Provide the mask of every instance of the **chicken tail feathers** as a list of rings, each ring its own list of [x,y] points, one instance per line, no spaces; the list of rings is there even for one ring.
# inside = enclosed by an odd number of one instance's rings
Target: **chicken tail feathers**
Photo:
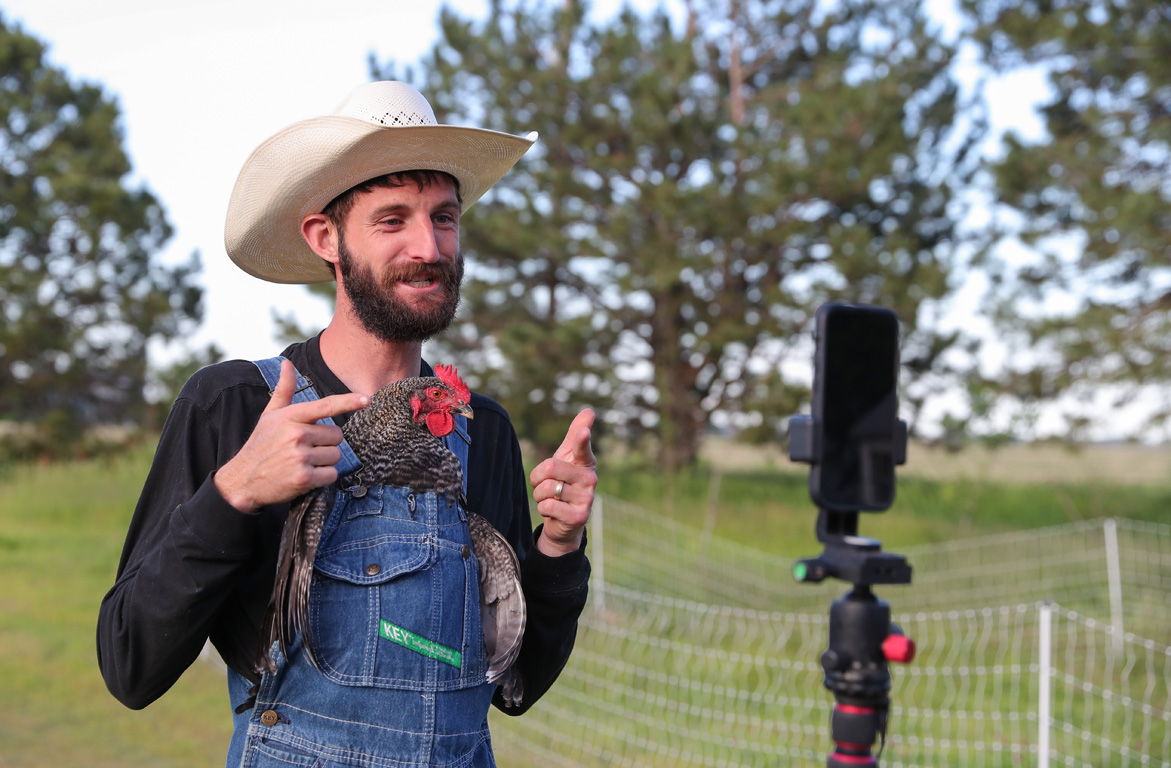
[[[295,639],[300,636],[304,648],[311,661],[318,666],[312,651],[311,627],[308,618],[309,591],[316,551],[332,494],[326,489],[319,489],[301,497],[293,503],[283,529],[273,590],[262,627],[256,672],[276,673],[277,663],[272,653],[273,643],[286,658]]]

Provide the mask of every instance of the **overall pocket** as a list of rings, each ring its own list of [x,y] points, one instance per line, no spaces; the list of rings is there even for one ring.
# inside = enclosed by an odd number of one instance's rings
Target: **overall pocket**
[[[454,690],[484,683],[486,662],[479,610],[478,566],[467,542],[449,538],[459,528],[446,519],[457,514],[455,507],[445,510],[433,494],[416,496],[403,489],[385,488],[381,514],[344,514],[317,555],[310,599],[310,614],[315,654],[322,674],[338,684],[422,691]]]
[[[293,765],[302,768],[321,768],[324,764],[321,758],[311,752],[280,742],[256,736],[250,738],[248,748],[248,758],[245,762],[246,768],[288,768]]]

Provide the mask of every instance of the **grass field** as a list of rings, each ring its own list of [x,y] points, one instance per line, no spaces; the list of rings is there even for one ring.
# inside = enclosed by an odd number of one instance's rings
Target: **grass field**
[[[223,675],[211,665],[195,664],[171,693],[141,713],[127,710],[108,694],[97,668],[94,638],[97,610],[104,593],[112,585],[125,531],[151,454],[142,450],[124,460],[11,469],[0,480],[0,767],[65,765],[119,768],[130,766],[201,766],[222,764],[231,725]]]
[[[1012,445],[993,452],[980,449],[952,454],[912,445],[906,465],[898,470],[899,481],[894,505],[884,513],[862,515],[861,533],[881,539],[888,549],[1061,524],[1083,519],[1114,516],[1171,524],[1171,449],[1134,446],[1086,446],[1076,453],[1057,446]],[[601,485],[604,493],[670,515],[679,522],[710,530],[714,535],[786,556],[806,555],[815,543],[813,535],[816,513],[808,497],[808,467],[791,463],[778,450],[713,441],[704,448],[705,468],[664,482],[657,471],[630,463],[611,475],[602,456]]]
[[[948,480],[962,479],[1014,483],[1076,483],[1098,482],[1153,485],[1167,484],[1171,479],[1171,448],[1126,443],[1070,446],[1053,443],[1014,443],[991,449],[978,444],[957,452],[913,442],[908,445],[908,461],[897,470],[901,478]],[[807,473],[808,466],[793,463],[778,446],[749,446],[714,438],[705,442],[701,455],[706,463],[728,471],[737,470],[769,469],[803,475]]]
[[[0,768],[58,765],[95,766],[201,766],[221,764],[231,725],[222,672],[210,664],[196,664],[171,692],[142,712],[127,711],[106,692],[95,663],[94,629],[99,602],[113,581],[125,530],[150,458],[149,450],[139,450],[119,460],[6,469],[0,477]],[[1000,452],[937,457],[913,452],[907,469],[901,472],[898,501],[890,512],[865,517],[862,532],[881,538],[889,548],[957,539],[980,534],[1053,525],[1076,519],[1111,515],[1171,524],[1171,485],[1166,474],[1171,452],[1134,448],[1135,454],[1118,453],[1119,448],[1088,448],[1078,454],[1020,453],[1029,447],[1015,446]],[[667,513],[681,522],[710,530],[714,535],[785,555],[811,554],[815,546],[804,472],[753,450],[740,460],[726,444],[712,451],[725,461],[668,481],[629,462],[613,470],[601,452],[601,492]]]

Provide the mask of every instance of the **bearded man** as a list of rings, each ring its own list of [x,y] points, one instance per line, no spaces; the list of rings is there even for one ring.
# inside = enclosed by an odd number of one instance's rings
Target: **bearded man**
[[[526,485],[518,439],[505,411],[489,398],[472,393],[464,471],[466,504],[505,536],[519,558],[528,622],[517,662],[524,700],[506,706],[471,654],[464,654],[463,668],[440,680],[426,664],[394,666],[377,636],[333,639],[358,648],[352,668],[325,660],[311,670],[294,650],[279,658],[278,672],[260,674],[253,664],[273,583],[280,538],[291,500],[337,481],[347,453],[341,427],[350,413],[368,405],[372,394],[393,382],[434,373],[422,356],[422,342],[450,326],[458,304],[464,262],[460,250],[460,216],[518,160],[536,139],[437,123],[428,101],[406,83],[376,82],[355,89],[333,114],[295,123],[260,145],[243,167],[229,204],[226,228],[227,254],[247,273],[278,283],[336,280],[335,314],[322,334],[285,349],[276,367],[236,359],[197,371],[175,401],[130,525],[115,583],[101,605],[97,636],[99,665],[111,693],[128,707],[144,708],[170,688],[210,639],[226,663],[235,725],[226,765],[494,765],[486,717],[491,702],[511,715],[525,712],[554,683],[572,648],[590,574],[583,539],[597,481],[590,435],[593,411],[577,414],[559,451],[533,469]],[[397,534],[380,537],[381,563],[353,579],[375,591],[361,603],[403,610],[424,636],[415,651],[426,656],[426,627],[461,620],[443,601],[410,599],[393,591],[398,569],[426,569],[430,562],[394,563],[398,545],[434,542],[434,531],[415,542]],[[363,487],[348,515],[398,515],[373,503],[383,496]],[[530,491],[544,522],[533,531],[527,503]]]

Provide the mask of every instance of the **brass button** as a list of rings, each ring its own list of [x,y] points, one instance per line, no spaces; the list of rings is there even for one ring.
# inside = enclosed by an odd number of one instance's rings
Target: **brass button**
[[[353,497],[359,499],[365,497],[367,494],[367,487],[359,485],[354,488],[352,492]]]
[[[463,545],[461,552],[463,558],[468,559],[471,553],[470,549],[468,545]]]
[[[369,564],[365,570],[366,574],[370,576],[374,576],[380,573],[381,569],[380,565],[376,564]]]
[[[264,712],[261,716],[261,721],[263,725],[271,727],[277,724],[280,718],[276,711],[271,709]]]

